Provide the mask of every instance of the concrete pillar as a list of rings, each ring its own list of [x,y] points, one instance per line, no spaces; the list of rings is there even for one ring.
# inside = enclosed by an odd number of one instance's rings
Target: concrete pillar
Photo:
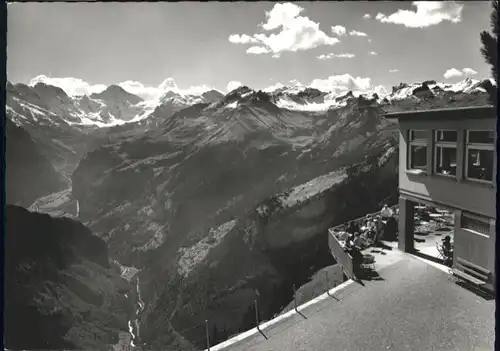
[[[414,203],[400,196],[399,199],[399,226],[398,243],[398,247],[401,251],[406,252],[410,252],[414,251]]]
[[[430,175],[434,174],[434,166],[433,168],[434,162],[434,151],[433,153],[434,147],[434,131],[432,130],[428,130],[427,133],[427,165],[426,172],[429,176]]]
[[[461,230],[462,224],[461,225],[462,219],[462,211],[460,210],[455,210],[454,213],[454,236],[453,243],[454,241],[453,258],[453,266],[454,268],[457,261],[457,238],[459,238],[460,234],[462,234]]]
[[[496,264],[495,260],[496,238],[496,220],[494,219],[490,219],[490,246],[491,248],[489,253],[488,253],[492,259],[493,263],[491,267],[492,268],[488,267],[490,270],[492,274],[492,281],[493,289],[496,289]]]
[[[464,162],[468,162],[467,161],[465,157],[465,130],[461,128],[458,132],[457,149],[457,155],[456,163],[457,161],[456,177],[457,181],[460,181],[464,179],[465,167]]]

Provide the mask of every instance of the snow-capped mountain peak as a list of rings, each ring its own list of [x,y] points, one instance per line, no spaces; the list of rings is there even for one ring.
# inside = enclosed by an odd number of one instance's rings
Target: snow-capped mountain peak
[[[436,95],[442,91],[446,92],[447,91],[457,93],[461,92],[466,94],[478,92],[483,93],[489,91],[493,86],[495,82],[491,79],[478,80],[467,77],[463,80],[453,84],[447,83],[442,83],[431,80],[413,84],[401,83],[399,85],[392,88],[392,92],[385,97],[391,100],[400,100],[415,97],[419,98],[425,96],[430,97]]]
[[[33,86],[33,90],[40,95],[41,95],[46,98],[57,98],[57,97],[66,99],[69,98],[65,91],[59,87],[47,84],[42,82],[38,82]]]
[[[214,102],[219,100],[223,98],[225,96],[222,93],[214,89],[210,90],[205,92],[201,95],[205,102]]]
[[[93,99],[98,99],[106,101],[111,101],[115,102],[121,101],[125,101],[133,105],[134,105],[144,100],[136,95],[130,93],[118,85],[110,85],[103,91],[99,93],[94,93],[89,96]]]

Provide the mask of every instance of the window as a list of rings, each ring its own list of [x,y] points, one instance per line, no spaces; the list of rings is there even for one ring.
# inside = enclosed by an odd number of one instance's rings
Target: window
[[[458,132],[449,130],[435,130],[435,155],[434,172],[438,174],[456,176],[457,168],[457,148]]]
[[[466,178],[468,179],[491,182],[493,180],[494,144],[494,131],[474,131],[470,130],[467,131],[466,152]]]
[[[427,131],[423,130],[410,130],[409,135],[409,141],[408,164],[408,169],[413,170],[421,170],[425,171],[427,167]]]
[[[462,214],[461,222],[461,226],[464,230],[465,229],[489,236],[490,232],[490,228],[489,221],[485,218],[481,218],[465,213]]]

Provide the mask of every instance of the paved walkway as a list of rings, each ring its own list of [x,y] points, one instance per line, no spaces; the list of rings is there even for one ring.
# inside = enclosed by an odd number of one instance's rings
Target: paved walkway
[[[448,274],[408,254],[404,258],[378,271],[382,280],[365,281],[363,286],[354,282],[343,290],[335,294],[336,299],[329,298],[301,311],[302,316],[297,314],[264,330],[267,340],[262,335],[257,334],[223,349],[230,351],[287,351],[386,350],[416,350],[443,351],[468,350],[485,351],[494,349],[494,316],[495,304],[493,300],[488,301],[457,285],[451,280]]]

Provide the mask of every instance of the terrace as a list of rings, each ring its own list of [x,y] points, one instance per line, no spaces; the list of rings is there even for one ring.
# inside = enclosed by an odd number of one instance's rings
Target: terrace
[[[354,281],[352,273],[352,257],[345,253],[339,235],[345,228],[341,226],[330,229],[328,234],[331,251],[343,268],[347,281],[320,296],[279,316],[210,349],[234,351],[321,350],[466,350],[492,350],[494,343],[494,300],[487,296],[482,296],[459,285],[449,273],[449,268],[442,264],[436,245],[444,235],[453,236],[452,225],[453,218],[446,212],[423,207],[417,208],[415,253],[406,253],[397,249],[397,242],[382,240],[382,245],[366,247],[361,253],[372,255],[375,259],[372,268],[373,274],[366,279]],[[355,221],[362,223],[366,216]]]

